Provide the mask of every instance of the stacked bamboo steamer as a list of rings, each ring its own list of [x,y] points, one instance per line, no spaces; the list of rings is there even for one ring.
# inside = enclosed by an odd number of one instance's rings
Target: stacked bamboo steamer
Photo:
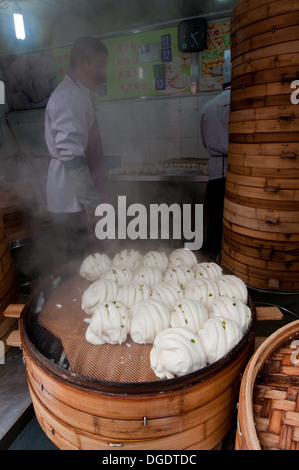
[[[283,2],[270,0],[240,0],[233,9],[231,18],[232,72],[231,109],[229,127],[228,167],[224,205],[222,263],[251,287],[289,292],[299,291],[299,105],[292,103],[291,96],[294,91],[290,84],[299,79],[299,0],[287,0]]]
[[[17,303],[19,299],[16,274],[10,251],[9,242],[5,231],[3,222],[0,216],[0,361],[1,361],[3,354],[7,352],[8,348],[5,342],[11,331],[15,329],[16,324],[16,320],[11,318],[4,318],[4,312],[5,310],[10,303]]]

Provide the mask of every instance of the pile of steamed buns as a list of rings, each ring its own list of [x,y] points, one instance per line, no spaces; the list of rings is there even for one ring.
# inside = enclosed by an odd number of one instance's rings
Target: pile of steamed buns
[[[96,253],[85,258],[80,268],[80,275],[92,283],[82,295],[82,308],[89,317],[84,319],[88,324],[86,340],[93,345],[112,344],[123,344],[130,335],[133,342],[141,344],[152,344],[150,355],[151,367],[158,378],[172,378],[196,371],[224,356],[240,341],[248,328],[251,318],[251,310],[247,305],[248,295],[246,286],[243,281],[234,275],[224,274],[220,266],[213,262],[199,262],[191,250],[180,248],[168,254],[157,251],[150,251],[143,255],[137,250],[123,250],[115,255],[112,259],[103,253]]]

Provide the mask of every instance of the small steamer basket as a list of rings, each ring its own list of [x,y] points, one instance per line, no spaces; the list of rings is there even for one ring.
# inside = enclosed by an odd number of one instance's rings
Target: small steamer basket
[[[162,380],[156,377],[150,366],[149,353],[152,346],[133,343],[129,337],[122,345],[91,345],[85,339],[87,324],[83,321],[86,315],[81,309],[81,298],[87,282],[78,275],[79,266],[73,266],[46,279],[30,297],[20,317],[20,334],[29,387],[36,416],[44,432],[61,449],[91,449],[110,450],[116,447],[123,450],[168,449],[214,449],[232,428],[240,384],[240,377],[254,349],[256,313],[251,300],[252,319],[246,335],[232,351],[215,363],[182,377]]]
[[[299,450],[299,348],[299,319],[279,329],[264,341],[254,354],[246,367],[241,384],[238,409],[238,418],[235,449],[240,450]]]

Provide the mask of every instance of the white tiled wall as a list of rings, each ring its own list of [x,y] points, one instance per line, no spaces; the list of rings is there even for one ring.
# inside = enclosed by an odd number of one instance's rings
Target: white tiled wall
[[[200,111],[204,103],[214,96],[213,92],[203,94],[155,99],[144,99],[128,101],[108,102],[100,103],[98,112],[105,155],[120,156],[123,166],[164,161],[172,158],[199,157],[207,158],[208,156],[201,140],[199,122]],[[7,165],[10,158],[20,154],[20,148],[23,157],[32,159],[47,155],[47,150],[44,139],[44,109],[10,113],[7,117],[14,135],[11,132],[3,115],[0,122],[0,160]]]
[[[210,99],[215,93],[206,93],[206,94],[158,99],[103,103],[99,104],[99,119],[105,155],[117,155],[121,156],[123,166],[144,163],[163,161],[173,158],[196,157],[207,158],[207,153],[201,142],[199,122],[200,111],[204,102]]]

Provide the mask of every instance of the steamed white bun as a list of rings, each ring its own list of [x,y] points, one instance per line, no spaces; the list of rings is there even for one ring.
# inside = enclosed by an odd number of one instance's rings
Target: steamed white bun
[[[223,275],[218,277],[215,281],[218,287],[219,295],[222,296],[227,296],[227,297],[239,299],[246,304],[248,300],[248,293],[247,288],[245,284],[241,279],[234,275]]]
[[[163,278],[163,275],[160,269],[156,267],[152,266],[140,266],[139,268],[134,271],[134,277],[133,275],[134,280],[147,284],[150,288],[156,283],[161,282]]]
[[[157,335],[154,342],[153,347],[150,353],[150,359],[151,367],[158,378],[173,378],[177,376],[182,376],[200,369],[206,365],[206,356],[203,347],[199,338],[197,335],[186,328],[168,328]]]
[[[191,268],[197,263],[197,259],[195,254],[191,250],[183,248],[179,248],[171,252],[169,256],[169,262],[174,266],[178,266],[183,265],[187,266]]]
[[[176,283],[163,281],[164,282],[157,283],[153,285],[151,294],[151,298],[160,300],[164,303],[170,308],[174,307],[178,300],[183,298],[183,291]]]
[[[219,294],[218,289],[216,282],[212,279],[204,278],[200,278],[192,280],[194,281],[189,282],[184,291],[184,297],[191,299],[198,300],[204,304],[208,308],[215,298],[217,298]]]
[[[251,312],[250,308],[246,305],[239,299],[232,299],[228,297],[224,296],[219,296],[211,305],[209,311],[209,318],[217,317],[221,317],[230,319],[237,323],[241,330],[244,335],[249,325],[251,318]]]
[[[91,317],[86,333],[86,340],[93,345],[99,345],[107,343],[110,344],[121,344],[126,341],[130,326],[130,316],[128,311],[124,305],[119,302],[113,301],[114,302],[108,301],[99,305]]]
[[[102,253],[95,253],[94,255],[90,255],[85,258],[82,263],[79,271],[81,276],[92,282],[99,279],[109,269],[111,265],[111,260],[106,254]]]
[[[171,318],[170,323],[171,327],[183,327],[187,328],[195,333],[197,333],[199,329],[203,327],[204,323],[208,320],[208,313],[206,308],[203,303],[196,300],[182,299],[179,304],[176,304],[171,314]]]
[[[184,289],[188,283],[190,281],[194,279],[194,273],[191,268],[190,268],[186,266],[182,265],[180,266],[173,266],[168,268],[164,276],[164,281],[167,281],[174,282],[179,285],[182,289]]]
[[[145,266],[151,266],[155,267],[159,269],[164,273],[166,270],[169,264],[168,256],[163,252],[153,251],[149,251],[144,255],[142,264]]]
[[[193,270],[195,278],[200,278],[202,277],[216,280],[215,279],[223,274],[222,268],[217,264],[214,262],[203,262],[196,264],[193,268]]]
[[[133,250],[129,250],[125,249],[120,252],[116,254],[113,258],[112,262],[113,266],[125,266],[132,270],[133,271],[139,267],[142,263],[143,257],[139,251]]]
[[[131,319],[130,334],[133,341],[140,344],[153,343],[157,334],[170,326],[170,311],[160,300],[146,300],[134,306],[131,310]]]
[[[82,299],[82,308],[87,314],[91,314],[94,312],[98,305],[107,300],[113,301],[117,298],[118,286],[116,282],[109,280],[104,279],[95,281],[89,286],[83,294]]]
[[[131,308],[136,304],[140,302],[149,298],[150,296],[150,290],[148,286],[144,283],[139,282],[132,280],[132,281],[119,287],[117,294],[117,300],[125,304],[127,308]]]
[[[209,318],[205,323],[202,329],[198,330],[198,335],[201,341],[207,357],[207,362],[210,364],[218,360],[230,351],[242,338],[242,333],[238,325],[232,320],[222,317],[216,317],[214,318]]]
[[[133,275],[131,269],[125,266],[112,266],[103,276],[103,278],[112,280],[116,282],[119,286],[122,286],[126,284],[131,281],[132,281]]]

